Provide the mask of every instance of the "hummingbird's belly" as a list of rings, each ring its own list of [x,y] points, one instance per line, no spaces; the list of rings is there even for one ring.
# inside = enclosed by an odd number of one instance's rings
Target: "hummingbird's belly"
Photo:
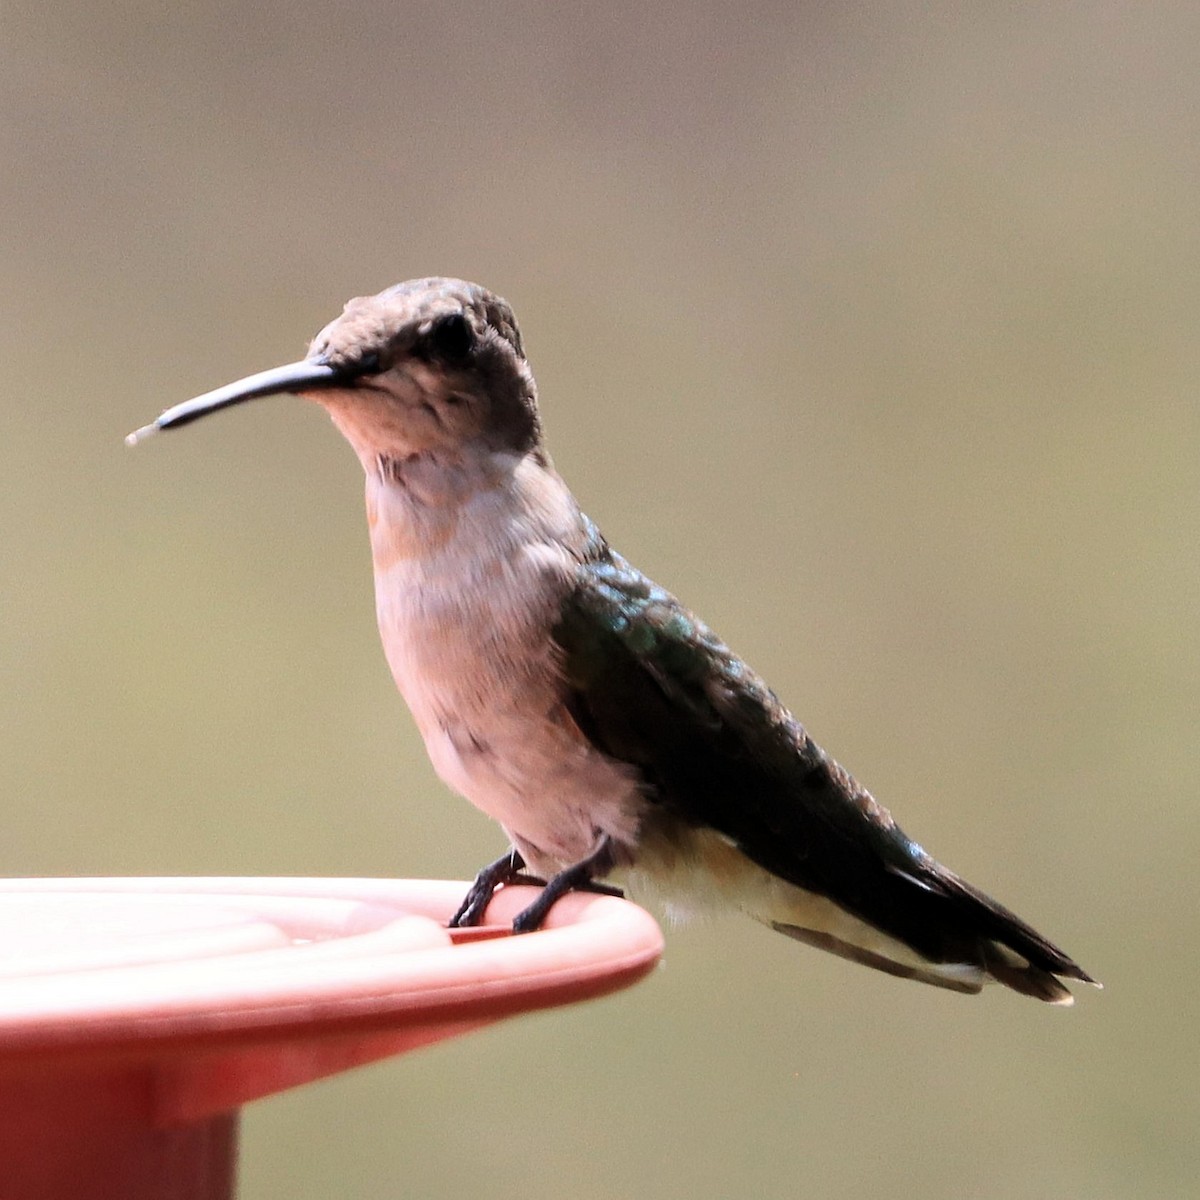
[[[425,735],[425,745],[438,775],[450,786],[503,826],[534,871],[550,875],[592,853],[600,836],[607,834],[631,857],[636,842],[643,802],[629,771],[588,747],[564,710],[561,720],[554,716],[536,720],[511,718],[490,721],[486,726],[450,721]]]
[[[575,564],[561,543],[522,539],[499,550],[496,522],[487,520],[473,533],[465,515],[455,538],[443,547],[436,574],[428,559],[394,555],[395,538],[383,539],[382,520],[374,530],[377,616],[384,649],[392,674],[416,721],[432,763],[442,780],[503,826],[535,872],[552,873],[587,856],[604,833],[629,852],[635,844],[644,802],[632,770],[597,751],[579,730],[565,707],[561,675],[550,631]]]

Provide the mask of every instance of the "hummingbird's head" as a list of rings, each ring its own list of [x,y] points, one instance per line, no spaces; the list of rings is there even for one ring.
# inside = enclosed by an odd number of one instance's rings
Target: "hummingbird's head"
[[[453,458],[473,451],[524,454],[541,448],[535,386],[512,310],[506,302],[478,285],[449,278],[426,278],[401,283],[374,296],[356,298],[315,337],[304,360],[256,374],[171,408],[127,439],[132,445],[154,431],[184,425],[209,413],[256,397],[284,393],[299,394],[324,405],[365,464],[381,459],[403,460],[418,455]]]

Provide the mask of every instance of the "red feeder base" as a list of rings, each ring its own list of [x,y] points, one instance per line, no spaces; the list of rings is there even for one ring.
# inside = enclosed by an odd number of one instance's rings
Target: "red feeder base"
[[[506,925],[537,893],[517,886],[498,893],[486,915],[495,924],[462,933],[444,928],[467,886],[457,882],[285,879],[40,879],[0,881],[0,1194],[6,1200],[117,1197],[127,1200],[221,1200],[234,1194],[238,1107],[250,1100],[486,1025],[503,1017],[601,995],[628,985],[652,970],[662,951],[661,931],[648,915],[625,900],[572,893],[556,903],[543,931],[510,937]]]

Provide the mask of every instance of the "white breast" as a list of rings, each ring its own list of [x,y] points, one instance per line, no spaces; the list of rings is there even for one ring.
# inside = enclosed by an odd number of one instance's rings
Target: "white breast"
[[[556,475],[526,458],[487,472],[452,503],[434,507],[418,498],[422,487],[370,474],[366,494],[375,569],[377,616],[385,653],[398,687],[412,711],[439,777],[503,825],[535,871],[552,872],[587,855],[602,832],[631,847],[637,835],[639,797],[630,775],[592,750],[565,709],[550,633],[577,565],[568,548],[582,521],[574,500]]]

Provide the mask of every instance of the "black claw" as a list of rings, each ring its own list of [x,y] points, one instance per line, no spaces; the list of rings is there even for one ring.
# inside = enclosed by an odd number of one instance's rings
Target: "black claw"
[[[511,926],[513,934],[522,934],[536,931],[541,925],[557,897],[552,897],[549,903],[543,902],[547,892],[543,891],[537,900],[514,918]]]
[[[521,873],[526,864],[519,852],[514,848],[500,858],[485,867],[479,872],[455,914],[448,923],[448,928],[466,928],[478,925],[495,891],[502,885],[516,881],[525,881]]]
[[[515,874],[510,880],[504,881],[508,884],[527,886],[545,887],[547,882],[544,878],[531,874],[523,870]]]
[[[589,882],[576,886],[573,890],[589,893],[610,896],[622,899],[626,897],[624,891],[619,887],[594,881]]]

